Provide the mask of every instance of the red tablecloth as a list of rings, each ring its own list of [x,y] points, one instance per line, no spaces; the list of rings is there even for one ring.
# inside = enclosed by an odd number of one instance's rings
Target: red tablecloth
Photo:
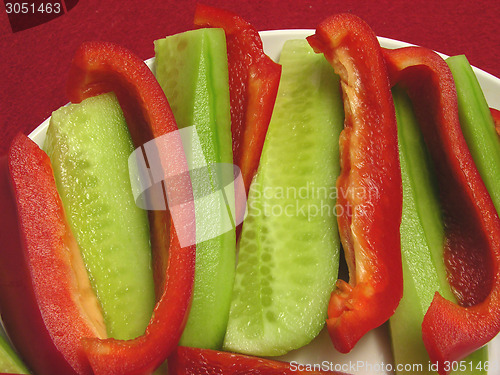
[[[22,31],[13,32],[7,16],[5,6],[10,0],[5,0],[0,5],[0,154],[5,151],[13,136],[20,130],[27,134],[45,119],[51,112],[67,102],[64,88],[68,66],[75,50],[83,40],[107,40],[126,46],[145,59],[153,56],[153,40],[171,34],[189,29],[192,21],[196,0],[154,0],[144,1],[122,0],[66,0],[67,8],[71,2],[77,5],[65,14],[41,25]],[[500,40],[500,2],[496,0],[440,0],[412,0],[408,1],[386,0],[369,1],[365,0],[255,0],[251,1],[219,0],[205,0],[206,4],[217,6],[236,12],[252,23],[260,30],[294,28],[314,28],[319,21],[332,14],[342,12],[351,12],[365,19],[378,35],[401,40],[431,48],[449,55],[465,53],[473,64],[500,78],[499,52]]]

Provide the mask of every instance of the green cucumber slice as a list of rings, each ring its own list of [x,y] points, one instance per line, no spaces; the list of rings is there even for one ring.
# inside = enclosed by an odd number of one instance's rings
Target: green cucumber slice
[[[338,78],[322,55],[316,55],[305,40],[286,41],[281,54],[282,74],[276,102],[262,154],[257,176],[252,183],[248,199],[248,215],[244,223],[239,246],[239,257],[228,326],[223,349],[259,356],[277,356],[307,344],[317,335],[325,324],[328,303],[337,277],[340,245],[334,206],[336,201],[335,181],[339,173],[339,135],[343,125],[343,108]]]
[[[191,174],[195,196],[196,230],[197,234],[195,283],[193,301],[188,320],[180,344],[186,346],[215,349],[221,348],[226,329],[235,270],[235,258],[236,242],[234,224],[229,213],[234,211],[234,191],[230,187],[226,189],[227,204],[216,199],[220,184],[223,177],[216,168],[221,165],[230,166],[230,173],[232,178],[232,149],[227,56],[225,34],[222,29],[199,29],[171,36],[155,41],[156,69],[156,76],[168,99],[178,125],[182,129],[194,126],[195,132],[190,145],[183,139],[186,150],[190,171],[206,168],[210,180],[208,184],[199,175]],[[213,238],[203,237],[199,241],[199,233],[206,234],[210,219],[222,221],[211,231],[217,235]],[[206,197],[203,201],[195,194],[206,191],[216,195]]]
[[[490,195],[497,211],[500,215],[500,164],[500,139],[496,132],[494,123],[487,103],[476,76],[466,57],[463,55],[449,57],[446,61],[453,75],[457,92],[458,105],[461,128],[474,161]]]
[[[56,183],[72,230],[79,245],[94,290],[102,307],[104,319],[109,336],[118,339],[130,339],[142,335],[151,317],[155,302],[147,212],[137,207],[132,194],[128,172],[128,157],[134,149],[122,111],[113,93],[87,99],[80,103],[63,107],[53,113],[47,133],[44,147],[52,162]]]
[[[14,351],[2,334],[4,332],[0,332],[0,373],[19,374],[31,374]],[[0,331],[2,331],[1,326]]]
[[[438,374],[430,369],[430,360],[423,342],[421,326],[425,314],[437,290],[444,298],[456,302],[448,281],[443,255],[444,237],[444,228],[434,171],[422,136],[409,99],[402,89],[396,87],[393,92],[398,128],[398,134],[403,190],[403,203],[402,220],[400,229],[401,235],[402,259],[404,283],[404,294],[396,311],[390,319],[390,327],[394,357],[398,374]],[[473,365],[474,374],[486,373],[484,369],[480,371],[488,359],[487,348],[482,348],[466,358],[467,368],[464,372],[453,372],[453,374],[469,374]]]

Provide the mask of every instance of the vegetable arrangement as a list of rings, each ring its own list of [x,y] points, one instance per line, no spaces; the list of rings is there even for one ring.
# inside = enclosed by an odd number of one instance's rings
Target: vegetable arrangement
[[[383,56],[375,35],[367,25],[356,17],[339,15],[326,20],[319,25],[315,35],[307,38],[313,48],[323,53],[340,77],[344,96],[345,117],[344,128],[340,138],[340,156],[342,173],[337,181],[337,190],[354,193],[341,194],[340,206],[342,214],[338,215],[339,230],[349,270],[349,283],[339,280],[330,301],[327,324],[334,345],[341,352],[348,353],[365,333],[385,322],[395,311],[403,292],[399,227],[401,220],[402,190],[398,153],[396,118]],[[369,189],[376,194],[362,195],[355,192]]]
[[[342,353],[350,352],[363,335],[389,320],[396,361],[412,363],[431,360],[440,375],[456,370],[450,364],[468,357],[476,364],[486,361],[484,345],[500,332],[500,235],[498,171],[500,159],[500,112],[488,108],[468,63],[458,56],[446,61],[423,47],[382,50],[370,26],[354,15],[334,15],[319,24],[314,36],[286,45],[279,65],[265,55],[256,29],[235,14],[201,5],[194,16],[197,29],[156,42],[156,77],[132,52],[102,41],[83,44],[76,53],[69,73],[68,94],[72,106],[56,112],[50,126],[46,153],[24,135],[18,135],[0,162],[0,229],[4,243],[0,253],[0,309],[4,326],[19,355],[33,374],[151,374],[168,358],[169,374],[268,374],[339,374],[334,371],[301,371],[289,363],[254,357],[282,354],[311,342],[325,322],[334,347]],[[149,210],[140,230],[149,232],[151,266],[139,271],[138,280],[153,280],[148,292],[132,291],[151,301],[139,303],[138,309],[152,316],[128,334],[127,319],[115,329],[109,301],[138,302],[127,294],[113,293],[92,274],[91,269],[111,261],[110,271],[95,271],[111,283],[131,278],[143,250],[133,244],[128,255],[114,253],[99,232],[109,221],[103,199],[91,200],[85,189],[103,186],[100,195],[112,190],[118,182],[108,182],[107,171],[87,174],[93,163],[105,163],[111,155],[131,151],[130,145],[157,156],[146,165],[163,198],[168,198],[168,208]],[[224,184],[217,165],[234,163],[241,171],[249,207],[239,241],[238,268],[234,270],[243,194],[239,189],[225,188],[225,201],[208,200],[209,210],[229,217],[230,227],[200,241],[205,215],[199,198],[214,197]],[[337,201],[328,199],[331,216],[312,219],[298,210],[288,215],[287,206],[323,202],[295,196],[282,199],[281,183],[300,192],[311,180],[326,190],[329,183],[337,190]],[[62,191],[76,193],[76,217],[98,203],[98,227],[89,231],[101,241],[93,258],[84,253]],[[69,153],[70,136],[97,139],[83,128],[94,121],[125,129],[123,142],[109,147],[84,145]],[[0,341],[0,371],[26,373],[26,369],[6,342]],[[350,277],[335,283],[340,248],[336,222]],[[117,109],[120,126],[105,117],[91,121],[94,102],[108,113]],[[191,126],[199,140],[201,156],[178,130]],[[207,184],[195,172],[201,165],[209,171]],[[75,186],[69,187],[63,178],[76,170]],[[104,156],[96,162],[88,156],[96,146]],[[277,214],[263,209],[268,202],[282,210]],[[168,148],[155,140],[169,136]],[[82,228],[92,228],[92,214]],[[404,345],[416,348],[413,352],[400,349]],[[73,124],[82,129],[66,132]],[[161,166],[157,176],[153,164]]]
[[[118,101],[111,92],[100,96],[88,98],[84,102],[63,107],[53,113],[51,117],[52,124],[47,131],[44,147],[51,161],[58,192],[61,198],[68,222],[78,244],[88,271],[92,289],[96,291],[103,311],[103,323],[109,336],[121,339],[131,339],[143,333],[151,316],[155,301],[153,274],[151,267],[151,252],[147,211],[140,209],[130,197],[131,193],[128,181],[128,171],[123,169],[133,148],[132,141]]]
[[[326,308],[337,277],[340,248],[334,209],[335,198],[321,194],[303,194],[299,200],[294,192],[307,191],[310,185],[317,191],[328,191],[340,172],[338,156],[338,137],[342,128],[343,112],[338,79],[325,59],[313,52],[305,40],[293,40],[285,43],[281,52],[282,76],[257,175],[252,184],[248,200],[249,213],[245,221],[238,249],[238,262],[228,325],[223,346],[225,350],[264,356],[278,356],[306,345],[320,332],[324,325]],[[309,211],[322,207],[326,210],[325,215],[310,215]]]
[[[195,129],[199,139],[199,151],[193,144],[187,154],[190,161],[188,165],[191,170],[201,166],[199,160],[208,166],[206,175],[217,181],[207,181],[201,176],[193,179],[193,192],[208,190],[217,194],[218,186],[222,185],[216,169],[218,165],[232,165],[233,161],[231,149],[230,112],[226,50],[224,32],[220,29],[200,29],[168,37],[155,42],[156,60],[156,76],[170,103],[179,128],[183,129],[191,127]],[[226,327],[234,273],[236,237],[234,228],[224,228],[223,218],[227,217],[226,203],[223,201],[205,206],[198,204],[194,193],[195,205],[197,237],[201,234],[209,219],[217,225],[212,229],[221,234],[211,238],[197,238],[195,284],[193,299],[188,320],[181,339],[182,345],[216,349],[221,346]],[[211,105],[205,105],[208,97]],[[180,51],[178,46],[184,46]]]
[[[401,83],[409,92],[425,140],[437,172],[445,229],[445,260],[447,264],[448,278],[460,304],[451,303],[437,293],[424,318],[422,326],[423,340],[432,361],[439,364],[441,373],[445,373],[444,363],[458,360],[490,341],[500,331],[500,319],[497,288],[500,281],[500,221],[490,196],[473,161],[460,127],[457,104],[456,93],[450,89],[454,87],[453,77],[445,62],[433,52],[422,48],[409,48],[385,52],[392,81]]]

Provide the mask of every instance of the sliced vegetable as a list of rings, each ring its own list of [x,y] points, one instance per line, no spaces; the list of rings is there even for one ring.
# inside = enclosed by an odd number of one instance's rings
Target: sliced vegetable
[[[3,337],[0,331],[0,373],[19,374],[29,374],[29,371],[11,347],[5,338]]]
[[[390,319],[392,345],[395,363],[408,366],[396,367],[397,374],[413,374],[415,368],[413,364],[421,366],[419,371],[422,375],[435,373],[429,366],[429,358],[422,339],[422,322],[436,291],[448,300],[457,302],[448,282],[443,253],[444,235],[444,225],[438,195],[436,177],[423,139],[409,99],[401,88],[395,86],[393,93],[398,125],[398,135],[403,186],[403,210],[401,228],[401,239],[404,285],[403,297],[395,313]],[[454,372],[454,374],[468,375],[472,367],[475,374],[487,373],[483,366],[488,360],[488,349],[484,347],[465,359],[467,370]]]
[[[194,191],[196,215],[197,243],[197,253],[194,296],[188,320],[180,342],[182,345],[215,349],[221,348],[226,330],[234,278],[236,245],[235,230],[232,215],[234,211],[234,191],[229,185],[225,190],[230,208],[221,197],[225,168],[233,179],[231,136],[231,126],[227,58],[225,34],[222,29],[200,29],[177,34],[155,42],[156,64],[156,75],[170,103],[179,128],[194,127],[194,132],[187,153]]]
[[[231,107],[231,121],[233,156],[234,164],[240,168],[245,185],[247,194],[253,177],[257,170],[264,142],[271,117],[278,89],[281,71],[281,67],[270,59],[263,51],[262,42],[257,30],[249,23],[237,15],[224,10],[204,5],[198,4],[195,12],[194,23],[200,27],[210,27],[223,28],[226,33]],[[236,210],[236,216],[239,217],[244,207],[237,205]],[[241,197],[237,197],[237,202],[242,201]]]
[[[333,183],[339,174],[338,153],[338,137],[342,128],[343,116],[338,77],[334,75],[330,66],[321,56],[315,54],[305,41],[288,41],[282,50],[280,62],[284,68],[275,108],[262,154],[258,172],[251,186],[248,204],[249,212],[244,224],[239,246],[238,264],[224,349],[254,355],[281,355],[307,344],[318,334],[324,325],[329,298],[337,277],[340,246],[336,227],[335,208],[335,191]]]
[[[495,132],[495,125],[492,116],[485,98],[476,76],[466,57],[463,55],[448,57],[446,61],[452,72],[457,92],[459,117],[462,131],[475,164],[486,186],[496,208],[498,213],[500,213],[500,186],[498,182],[500,181],[500,141]]]
[[[112,339],[102,340],[93,338],[83,339],[83,347],[95,374],[149,374],[164,361],[175,348],[183,330],[191,302],[195,264],[195,245],[180,247],[179,236],[194,235],[194,205],[191,199],[182,206],[182,213],[178,210],[150,211],[150,225],[157,296],[157,300],[152,317],[144,335],[133,340],[123,341]],[[181,177],[188,169],[182,144],[175,121],[164,93],[151,72],[141,59],[122,47],[113,44],[101,42],[89,42],[82,45],[77,51],[73,60],[69,76],[68,91],[71,102],[78,102],[88,97],[111,91],[115,92],[126,119],[134,144],[138,147],[146,142],[167,134],[174,137],[167,154],[157,145],[161,157],[160,161],[167,171],[179,171],[175,188],[192,194],[191,182],[188,176]],[[166,186],[167,195],[172,193],[170,187]],[[175,212],[176,216],[170,219],[170,212]]]
[[[200,349],[180,346],[169,359],[169,375],[197,375],[201,374],[212,375],[243,375],[251,373],[253,375],[290,375],[297,374],[302,375],[306,374],[315,375],[342,375],[342,373],[327,370],[318,364],[313,368],[311,364],[307,365],[304,364],[283,362],[244,355],[206,349]],[[320,367],[319,371],[315,368]]]
[[[490,197],[473,161],[461,130],[458,115],[457,100],[453,77],[445,61],[432,51],[417,47],[384,51],[392,83],[399,83],[408,91],[422,132],[436,170],[444,216],[445,239],[444,257],[449,276],[449,281],[460,305],[447,300],[437,292],[423,320],[422,328],[423,340],[432,362],[438,363],[440,374],[448,374],[449,363],[463,358],[489,341],[500,331],[500,220]]]
[[[71,104],[53,112],[47,132],[44,148],[50,158],[58,190],[71,228],[83,257],[93,289],[96,293],[103,312],[104,320],[109,337],[120,339],[131,339],[143,334],[151,316],[155,302],[153,275],[151,263],[151,252],[147,212],[139,208],[134,201],[128,170],[128,159],[133,147],[124,117],[115,96],[109,93],[87,99],[78,104]]]
[[[93,374],[81,345],[81,337],[107,337],[101,312],[95,295],[92,290],[78,247],[66,221],[63,206],[57,191],[49,158],[36,144],[21,133],[14,140],[7,154],[0,162],[0,211],[0,230],[4,242],[0,251],[0,303],[3,323],[14,345],[30,369],[37,374]]]
[[[401,219],[402,193],[397,138],[397,125],[387,72],[381,50],[375,35],[366,23],[354,15],[342,14],[328,18],[317,27],[316,34],[307,39],[316,52],[322,52],[340,77],[344,96],[345,126],[340,138],[340,152],[341,174],[337,181],[338,199],[337,212],[340,235],[349,269],[349,283],[339,280],[330,300],[327,324],[333,343],[338,350],[344,353],[349,352],[365,333],[387,321],[394,312],[402,296],[403,284],[399,227]]]

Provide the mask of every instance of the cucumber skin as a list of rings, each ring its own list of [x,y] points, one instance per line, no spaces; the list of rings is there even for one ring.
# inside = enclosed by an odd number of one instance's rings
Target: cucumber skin
[[[188,156],[189,169],[194,169],[194,165],[200,166],[200,158],[204,158],[207,164],[220,163],[233,165],[227,56],[225,34],[222,29],[197,29],[155,41],[156,69],[156,76],[168,99],[180,130],[192,125],[196,128],[203,155],[198,155],[194,152]],[[226,330],[235,271],[236,237],[234,228],[214,238],[196,244],[196,268],[193,301],[187,323],[179,345],[212,349],[221,349]],[[195,201],[197,231],[203,223],[201,209]],[[227,215],[228,207],[217,206],[212,209],[221,211],[221,215]],[[214,177],[214,169],[209,166],[210,175]],[[192,180],[193,185],[196,190],[196,180]]]
[[[61,108],[53,113],[45,141],[44,148],[51,160],[58,189],[73,233],[79,245],[91,283],[101,305],[108,336],[119,339],[131,339],[143,334],[150,320],[155,302],[147,212],[137,207],[132,194],[128,172],[128,157],[134,149],[122,111],[114,94],[110,93],[86,99],[80,103]]]
[[[396,364],[422,365],[422,369],[417,372],[422,375],[438,373],[429,370],[429,358],[422,339],[421,323],[436,291],[449,300],[457,302],[447,281],[443,254],[444,228],[435,180],[430,159],[411,106],[410,100],[400,88],[396,87],[393,91],[398,127],[398,133],[403,189],[403,207],[401,227],[401,238],[404,285],[403,297],[395,313],[389,320],[394,355]],[[488,359],[488,352],[486,347],[478,350],[463,360],[468,363],[472,362],[474,367],[485,364]],[[462,372],[458,371],[451,374],[472,375],[469,370]],[[396,371],[398,375],[415,373],[412,371]],[[486,374],[485,370],[473,372],[473,374]]]
[[[474,161],[492,199],[497,212],[500,214],[500,140],[496,132],[494,123],[487,103],[478,81],[467,59],[464,55],[448,57],[446,61],[453,75],[457,92],[459,116],[462,131]]]
[[[288,214],[277,217],[265,214],[266,206],[285,209],[300,204],[320,204],[309,195],[304,199],[280,198],[280,188],[294,188],[300,192],[310,180],[319,184],[314,187],[323,188],[322,182],[334,188],[340,169],[338,155],[339,134],[343,126],[343,108],[338,78],[322,55],[315,54],[305,40],[286,41],[281,55],[282,73],[277,99],[265,142],[257,175],[252,182],[248,199],[248,215],[243,226],[238,264],[229,322],[224,345],[225,350],[260,356],[278,356],[308,344],[320,331],[325,323],[329,299],[337,277],[340,245],[335,216],[310,218],[294,210],[292,216],[297,216],[300,228],[293,229],[285,224]],[[301,152],[300,144],[329,155],[320,160],[309,161],[308,154]],[[323,254],[325,258],[308,259],[300,256],[312,247]],[[316,236],[306,232],[310,226],[322,229],[316,231]],[[330,197],[325,199],[333,210],[336,200]],[[307,282],[311,289],[303,290],[302,282]],[[272,173],[277,169],[286,172],[276,174]],[[287,160],[278,156],[283,154],[288,155]],[[276,164],[270,167],[270,159]],[[257,311],[245,313],[251,308]],[[274,192],[272,197],[268,197],[270,191]],[[316,142],[314,147],[309,142]]]
[[[31,374],[28,370],[3,336],[0,331],[0,373],[19,374]]]

